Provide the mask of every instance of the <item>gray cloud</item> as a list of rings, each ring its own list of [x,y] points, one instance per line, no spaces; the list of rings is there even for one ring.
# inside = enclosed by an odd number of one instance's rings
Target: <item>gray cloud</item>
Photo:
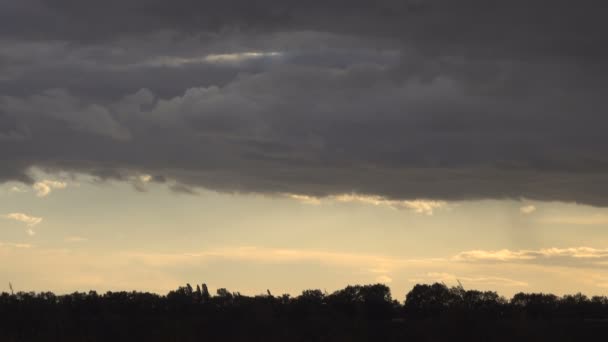
[[[475,42],[480,45],[490,42],[495,46],[528,49],[535,47],[550,53],[561,50],[577,54],[601,51],[604,47],[594,45],[592,39],[601,37],[604,26],[602,1],[596,0],[581,0],[574,5],[567,0],[509,0],[490,2],[479,0],[464,0],[457,3],[447,0],[383,0],[372,2],[361,0],[354,1],[336,0],[289,1],[267,0],[253,2],[242,0],[203,1],[187,0],[116,0],[88,3],[71,0],[22,0],[2,2],[2,10],[5,35],[12,37],[77,40],[85,42],[94,39],[114,39],[117,35],[138,34],[161,30],[173,30],[183,32],[213,32],[232,27],[247,31],[255,30],[264,32],[305,30],[380,36],[393,36],[444,48],[446,42],[451,42],[450,47],[465,47]],[[523,38],[516,42],[514,38]]]
[[[42,116],[47,116],[50,118],[64,123],[72,129],[77,131],[81,131],[92,134],[107,136],[119,140],[128,140],[130,137],[130,133],[113,119],[107,108],[96,104],[82,105],[78,99],[69,95],[66,91],[59,89],[50,89],[39,95],[34,95],[24,99],[7,96],[0,98],[0,107],[6,112],[18,117],[23,118]]]
[[[573,5],[564,1],[503,1],[492,4],[476,0],[457,3],[440,0],[360,2],[326,1],[322,2],[168,1],[111,1],[95,4],[64,0],[4,2],[0,7],[6,28],[0,35],[0,150],[0,181],[17,180],[33,183],[27,168],[88,173],[104,178],[131,179],[140,174],[149,174],[184,193],[200,187],[223,191],[294,193],[319,196],[354,192],[396,199],[460,200],[490,198],[522,198],[576,202],[604,206],[608,204],[608,160],[604,154],[608,145],[604,80],[607,75],[601,4],[588,0]]]

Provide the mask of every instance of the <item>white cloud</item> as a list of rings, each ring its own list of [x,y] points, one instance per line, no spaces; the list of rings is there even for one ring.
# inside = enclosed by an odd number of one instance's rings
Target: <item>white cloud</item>
[[[390,201],[386,200],[379,196],[368,196],[352,194],[344,194],[332,196],[332,199],[339,202],[343,202],[347,203],[352,202],[358,202],[377,206],[382,205],[390,205]]]
[[[43,219],[39,217],[35,217],[31,216],[21,213],[12,213],[5,215],[4,218],[13,220],[21,222],[26,224],[31,227],[36,225],[40,223]]]
[[[534,256],[527,255],[527,251],[512,251],[505,249],[494,251],[474,250],[462,252],[452,258],[456,261],[500,261],[523,260],[534,259]]]
[[[353,194],[344,194],[331,197],[340,202],[356,202],[380,206],[387,206],[396,209],[408,209],[420,214],[432,215],[435,209],[443,208],[448,204],[443,201],[422,200],[404,201],[387,199],[379,196],[365,196]]]
[[[476,250],[462,252],[451,258],[455,261],[481,262],[486,261],[500,262],[519,261],[526,261],[542,259],[558,258],[585,259],[595,259],[608,258],[608,249],[599,249],[588,247],[574,247],[570,248],[548,248],[536,250],[520,250],[514,251],[506,249],[498,250],[494,251]]]
[[[39,197],[46,197],[53,191],[51,190],[64,189],[67,187],[67,183],[58,181],[48,180],[43,180],[38,182],[37,182],[33,185],[33,189],[36,191],[36,195]]]
[[[354,194],[342,194],[325,197],[326,201],[330,202],[353,203],[358,203],[379,206],[384,206],[396,209],[406,209],[411,210],[418,214],[433,215],[434,210],[444,208],[448,205],[445,201],[422,200],[392,200],[379,196],[370,196]],[[296,194],[288,194],[287,196],[291,198],[307,204],[313,204],[318,205],[323,203],[323,199],[318,197]]]
[[[29,236],[33,236],[37,233],[35,231],[30,228],[26,230],[26,232]]]
[[[528,205],[520,208],[520,212],[523,214],[530,214],[536,211],[537,208],[533,205]]]
[[[540,254],[546,257],[557,256],[568,256],[576,258],[601,258],[608,257],[608,249],[599,249],[587,247],[578,247],[574,248],[555,248],[541,249]]]
[[[320,205],[321,203],[321,199],[312,196],[293,194],[288,194],[287,196],[291,198],[306,204],[316,205]]]
[[[446,206],[446,203],[442,201],[414,200],[416,201],[404,201],[398,202],[402,206],[409,209],[413,210],[417,213],[429,215],[432,215],[434,210],[442,208]]]

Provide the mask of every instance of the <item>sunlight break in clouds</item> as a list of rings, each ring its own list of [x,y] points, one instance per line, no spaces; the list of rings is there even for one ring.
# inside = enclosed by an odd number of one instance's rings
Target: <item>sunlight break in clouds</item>
[[[37,192],[36,193],[37,196],[42,198],[48,196],[52,191],[53,190],[60,189],[64,189],[67,187],[67,183],[63,182],[48,180],[44,180],[42,181],[37,182],[33,185],[33,189]]]
[[[224,54],[211,54],[201,57],[188,57],[164,56],[158,57],[143,63],[143,66],[162,67],[172,67],[174,68],[206,63],[241,63],[246,61],[268,57],[277,57],[283,55],[279,52],[274,51],[268,52],[263,52],[255,51],[253,52],[232,53]]]
[[[31,227],[32,227],[40,223],[43,219],[39,217],[35,217],[27,215],[23,213],[11,213],[4,216],[7,219],[9,219],[24,223]]]
[[[240,62],[246,60],[258,58],[269,57],[276,57],[281,55],[281,52],[272,51],[270,52],[247,52],[241,53],[219,54],[212,54],[205,57],[205,61],[210,62]]]

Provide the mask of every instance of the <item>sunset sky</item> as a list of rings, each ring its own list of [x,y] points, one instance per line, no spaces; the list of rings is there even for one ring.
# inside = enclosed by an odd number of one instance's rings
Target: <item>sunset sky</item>
[[[25,291],[143,290],[164,293],[186,283],[223,287],[251,295],[265,292],[297,294],[312,287],[332,291],[350,284],[386,283],[400,301],[414,284],[436,282],[497,291],[506,296],[521,292],[608,294],[608,108],[607,99],[608,54],[606,4],[592,0],[484,1],[480,0],[280,1],[109,0],[104,2],[61,0],[7,0],[0,3],[0,293],[9,287]]]

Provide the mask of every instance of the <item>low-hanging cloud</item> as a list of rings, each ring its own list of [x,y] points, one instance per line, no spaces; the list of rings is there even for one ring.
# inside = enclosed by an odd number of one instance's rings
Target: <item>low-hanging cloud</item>
[[[0,35],[0,180],[36,183],[30,171],[34,166],[50,173],[63,171],[90,174],[103,179],[122,179],[143,191],[148,182],[160,182],[184,193],[195,193],[198,187],[227,192],[290,194],[312,199],[351,194],[359,199],[379,198],[394,206],[429,214],[443,206],[445,201],[506,198],[572,202],[608,206],[608,142],[604,79],[608,71],[604,33],[608,28],[600,5],[584,0],[573,6],[568,1],[507,1],[492,5],[480,0],[365,1],[256,1],[110,1],[84,4],[66,0],[48,1],[4,1],[0,6],[0,20],[5,26]],[[151,175],[144,183],[139,175]]]

